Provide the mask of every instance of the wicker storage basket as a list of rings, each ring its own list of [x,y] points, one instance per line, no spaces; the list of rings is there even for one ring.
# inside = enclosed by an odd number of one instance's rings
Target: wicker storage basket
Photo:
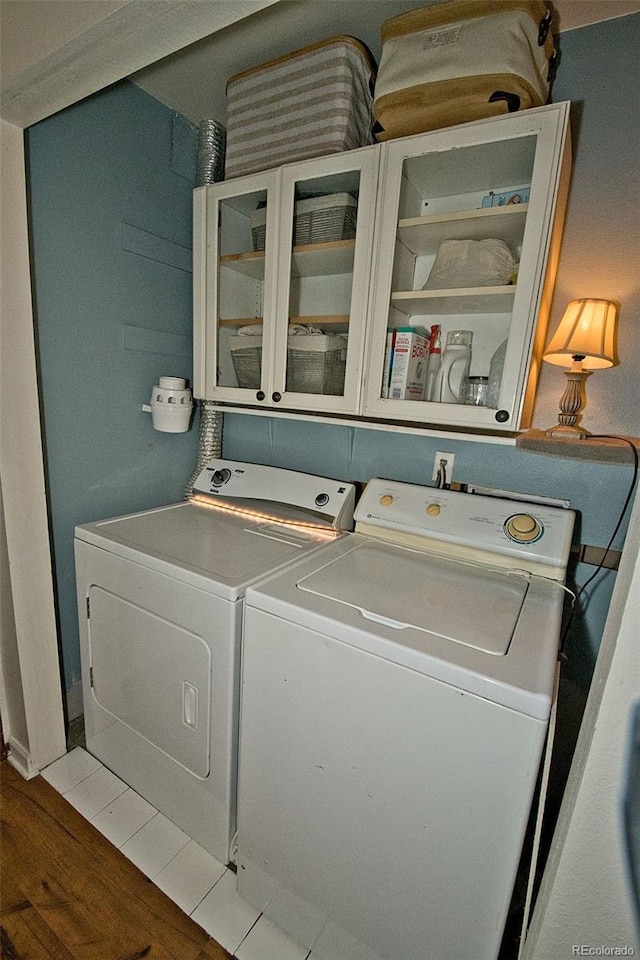
[[[342,193],[299,201],[296,205],[294,221],[294,245],[311,244],[351,239],[355,238],[357,206],[355,199],[348,194]]]
[[[262,339],[262,335],[235,335],[230,337],[230,347],[233,364],[239,387],[247,389],[259,389],[261,384]]]
[[[266,208],[260,208],[250,213],[250,218],[253,246],[254,251],[257,252],[265,250],[266,242]]]
[[[342,395],[344,389],[347,343],[344,338],[332,335],[319,334],[289,335],[287,357],[287,391],[311,394]]]
[[[346,36],[335,36],[230,77],[227,83],[227,135],[225,177],[229,179],[307,158],[349,150],[372,143],[372,90],[375,77],[375,63],[366,47],[356,39]]]
[[[351,239],[355,238],[357,211],[357,202],[350,194],[343,193],[298,201],[295,206],[293,237],[293,246]],[[250,216],[254,251],[265,250],[266,230],[266,207],[252,212]]]
[[[286,389],[291,392],[333,395],[342,395],[344,388],[347,343],[344,338],[332,335],[318,334],[297,334],[288,336]],[[261,382],[262,335],[235,335],[230,338],[230,346],[233,364],[239,387],[246,389],[260,389]]]

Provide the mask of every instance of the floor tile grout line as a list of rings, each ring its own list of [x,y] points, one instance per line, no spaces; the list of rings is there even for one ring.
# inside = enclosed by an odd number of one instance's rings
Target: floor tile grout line
[[[101,765],[83,777],[75,783],[65,789],[64,790],[50,783],[50,784],[61,796],[66,797],[66,795],[79,786],[101,769],[105,766]]]
[[[152,807],[154,814],[132,834],[119,846],[112,841],[95,823],[95,819],[116,801],[111,801],[93,816],[89,821],[119,852],[126,856],[122,850],[123,846],[132,839],[160,813],[155,807]],[[137,797],[141,797],[131,787],[127,786],[127,790],[129,790]],[[116,800],[123,796],[128,791],[125,791],[117,797]]]
[[[262,912],[259,915],[246,933],[243,937],[241,941],[235,949],[233,956],[234,960],[236,960],[237,952],[240,948],[256,925],[262,917]]]
[[[92,817],[88,817],[77,807],[70,801],[68,801],[80,815],[84,817],[87,822],[91,822],[93,818],[93,816],[97,816],[101,813],[117,800],[121,796],[129,789],[125,783],[125,789],[123,790],[113,798],[109,800],[99,809],[92,815]],[[80,785],[83,781],[78,782],[72,789]],[[71,790],[67,792],[67,795],[61,794],[66,799]]]
[[[209,895],[212,891],[223,878],[230,869],[226,866],[224,872],[218,878],[211,887],[204,895],[201,899],[196,905],[188,914],[189,917],[193,917],[193,915],[203,902]]]

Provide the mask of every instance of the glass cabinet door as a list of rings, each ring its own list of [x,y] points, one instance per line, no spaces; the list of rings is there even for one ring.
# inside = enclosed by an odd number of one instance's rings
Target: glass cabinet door
[[[545,284],[553,281],[549,267],[552,232],[559,191],[569,105],[561,105],[388,143],[375,293],[369,385],[364,412],[379,416],[497,430],[516,430],[520,423],[536,336],[543,339],[546,322]]]
[[[365,321],[368,307],[379,150],[374,146],[286,166],[269,172],[196,189],[194,207],[194,269],[195,391],[202,398],[270,407],[358,413],[363,362]]]
[[[359,397],[371,261],[378,153],[375,146],[310,161],[284,168],[281,190],[281,234],[277,313],[286,320],[276,330],[274,402],[293,409],[357,411]]]
[[[195,191],[196,199],[194,214],[196,244],[204,255],[193,259],[197,265],[194,280],[196,353],[200,355],[201,389],[198,394],[207,399],[225,399],[246,402],[260,402],[269,392],[271,385],[273,327],[275,312],[276,180],[275,173],[205,187]],[[199,228],[204,233],[198,245]]]

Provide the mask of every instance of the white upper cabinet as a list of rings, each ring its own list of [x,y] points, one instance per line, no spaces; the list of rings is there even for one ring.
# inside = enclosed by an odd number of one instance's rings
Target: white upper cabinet
[[[196,189],[194,199],[195,396],[253,406],[354,414],[359,411],[372,251],[379,151],[372,146]]]
[[[195,396],[242,406],[358,416],[480,432],[514,432],[527,424],[533,402],[558,257],[570,170],[569,103],[562,103],[285,166],[279,169],[196,189],[194,205]],[[428,362],[424,343],[439,328],[443,371],[435,387],[422,389]],[[482,404],[467,402],[467,376],[485,393],[491,374],[490,397]],[[446,350],[447,338],[464,342],[458,353]],[[414,347],[415,357],[401,353],[403,337]],[[402,365],[409,359],[409,381],[403,380]]]
[[[381,182],[370,328],[368,334],[368,372],[364,411],[367,416],[467,428],[483,432],[514,431],[526,423],[532,403],[554,279],[569,176],[568,104],[564,103],[386,143],[381,165]],[[389,354],[395,331],[428,335],[436,324],[440,329],[442,374],[422,399],[420,382],[410,391],[389,383]],[[478,378],[486,391],[491,372],[492,406],[465,403],[464,362],[470,378]],[[414,375],[420,360],[424,343],[416,336]],[[447,336],[466,345],[446,352]]]

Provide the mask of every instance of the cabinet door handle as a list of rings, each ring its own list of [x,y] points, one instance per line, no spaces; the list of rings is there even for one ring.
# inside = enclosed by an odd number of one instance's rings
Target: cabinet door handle
[[[264,391],[260,390],[256,392],[256,399],[260,401],[261,401],[265,399],[265,395]]]
[[[272,395],[272,401],[275,402],[279,402],[281,399],[281,394],[278,392],[274,392]]]

